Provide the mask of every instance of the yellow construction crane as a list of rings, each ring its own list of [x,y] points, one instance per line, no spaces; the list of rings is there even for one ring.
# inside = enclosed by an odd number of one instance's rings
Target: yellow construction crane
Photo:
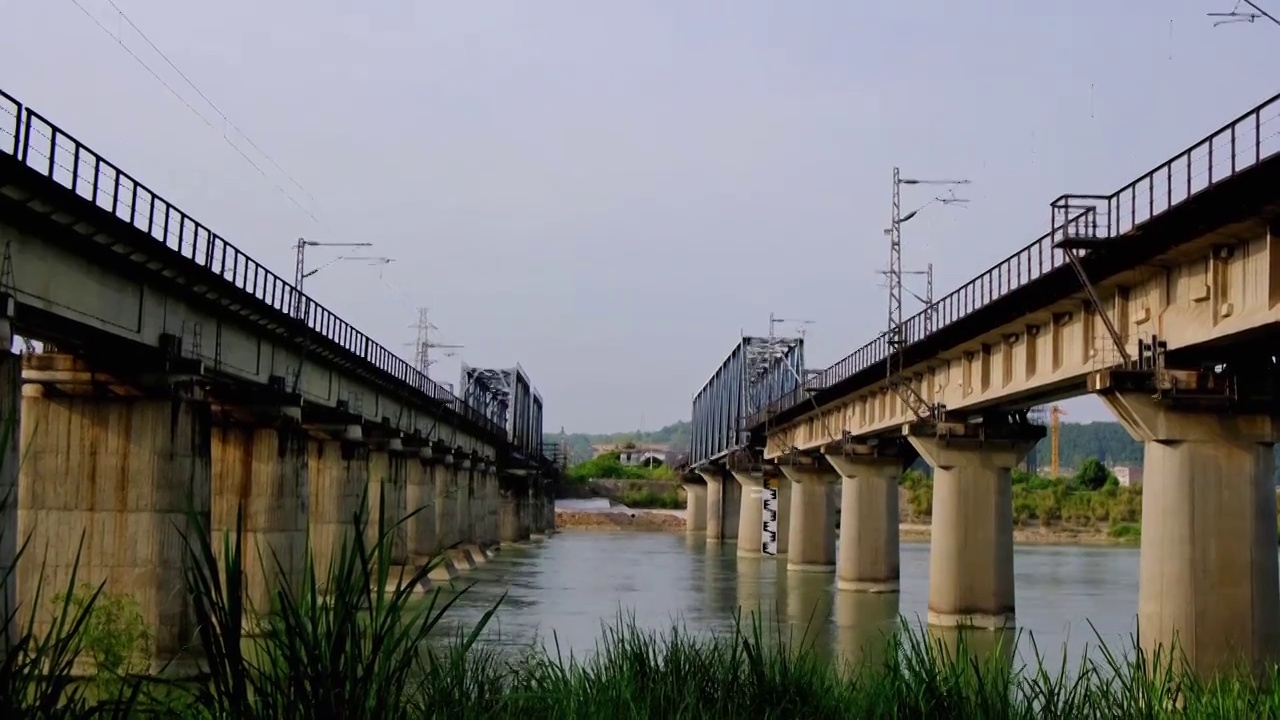
[[[1068,413],[1058,405],[1053,405],[1050,409],[1050,424],[1049,431],[1050,435],[1051,469],[1051,477],[1056,479],[1059,475],[1060,469],[1060,435],[1061,417]]]

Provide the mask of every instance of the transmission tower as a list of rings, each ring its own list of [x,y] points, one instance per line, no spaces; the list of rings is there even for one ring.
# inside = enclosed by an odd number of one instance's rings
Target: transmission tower
[[[893,183],[891,224],[887,234],[890,242],[890,261],[887,273],[889,296],[886,365],[887,381],[889,386],[919,419],[931,417],[937,413],[911,384],[900,377],[905,368],[903,354],[908,339],[905,334],[902,315],[903,280],[901,226],[918,215],[924,209],[935,202],[947,205],[968,203],[966,199],[955,197],[954,186],[970,184],[970,180],[926,180],[901,178],[899,167],[893,167]],[[950,187],[947,197],[939,196],[905,215],[901,213],[901,185],[937,185]],[[926,326],[932,330],[932,268],[927,270],[930,288],[926,295]]]
[[[439,343],[432,340],[431,333],[440,329],[429,321],[429,308],[422,307],[418,309],[418,320],[412,327],[418,332],[414,343],[415,355],[415,365],[424,375],[429,377],[429,368],[440,359],[431,357],[431,350],[436,348],[446,350],[442,357],[452,357],[457,354],[451,350],[464,348],[464,345]]]

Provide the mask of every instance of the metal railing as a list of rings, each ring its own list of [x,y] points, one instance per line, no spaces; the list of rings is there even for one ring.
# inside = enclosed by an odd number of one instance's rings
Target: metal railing
[[[7,93],[0,91],[0,153],[11,155],[23,165],[65,187],[81,199],[109,213],[169,249],[228,282],[286,318],[291,318],[417,394],[443,404],[457,415],[504,439],[506,430],[411,365],[297,289],[293,285],[248,256],[35,111],[23,105]]]
[[[1280,152],[1280,94],[1277,94],[1108,196],[1063,195],[1051,204],[1051,231],[935,303],[933,333],[1069,262],[1064,252],[1052,246],[1064,236],[1106,238],[1122,236],[1206,190]],[[885,363],[889,347],[883,334],[826,369],[803,386],[774,399],[747,419],[747,427],[761,427],[770,416],[810,401],[812,393],[843,381],[864,370]],[[904,339],[908,346],[924,339],[926,308],[904,322]],[[1089,253],[1076,251],[1082,257]]]

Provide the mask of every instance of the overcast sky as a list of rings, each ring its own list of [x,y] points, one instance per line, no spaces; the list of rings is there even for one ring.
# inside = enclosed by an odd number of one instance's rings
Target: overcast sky
[[[411,358],[417,305],[429,306],[442,341],[466,347],[432,369],[434,378],[457,382],[458,361],[494,368],[521,362],[544,397],[548,430],[601,431],[653,428],[689,416],[691,398],[743,332],[765,334],[769,312],[809,320],[809,366],[824,367],[872,338],[885,324],[886,295],[875,272],[886,264],[891,169],[919,177],[970,177],[968,209],[931,208],[905,228],[907,269],[933,262],[941,295],[1047,231],[1049,201],[1063,192],[1108,194],[1280,89],[1275,70],[1280,28],[1265,21],[1214,28],[1205,11],[1230,11],[1234,0],[1129,0],[914,2],[712,0],[447,2],[284,0],[115,0],[116,4],[288,177],[222,121],[105,0],[0,0],[0,84],[284,276],[292,276],[294,238],[375,242],[367,254],[394,257],[386,268],[337,263],[308,281],[309,293],[389,347]],[[1088,399],[1071,404],[1072,419],[1107,419],[1099,403]],[[135,53],[213,125],[193,113],[128,53]],[[266,172],[260,173],[223,139],[224,134]],[[903,201],[909,208],[929,198],[920,190]],[[317,262],[341,251],[316,251]]]

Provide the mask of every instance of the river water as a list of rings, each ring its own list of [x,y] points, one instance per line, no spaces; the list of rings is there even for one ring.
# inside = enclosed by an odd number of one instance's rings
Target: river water
[[[509,647],[526,647],[538,641],[576,655],[591,654],[603,627],[625,613],[641,627],[665,632],[678,622],[694,633],[732,632],[736,612],[762,612],[773,632],[807,633],[817,651],[825,656],[855,660],[871,652],[901,615],[911,624],[923,623],[927,612],[929,543],[901,543],[901,593],[879,595],[836,591],[834,574],[786,573],[784,558],[737,558],[735,545],[712,543],[677,532],[561,531],[545,542],[503,549],[491,562],[455,580],[455,587],[469,586],[449,613],[450,625],[471,626],[506,593],[485,634],[486,642]],[[1065,648],[1069,665],[1074,665],[1085,652],[1095,657],[1099,636],[1114,650],[1126,650],[1136,629],[1138,549],[1123,547],[1015,546],[1016,609],[1019,632],[1005,636],[1006,655],[1016,640],[1018,658],[1031,661],[1032,638],[1042,654],[1056,666]],[[974,634],[978,641],[994,633]]]

